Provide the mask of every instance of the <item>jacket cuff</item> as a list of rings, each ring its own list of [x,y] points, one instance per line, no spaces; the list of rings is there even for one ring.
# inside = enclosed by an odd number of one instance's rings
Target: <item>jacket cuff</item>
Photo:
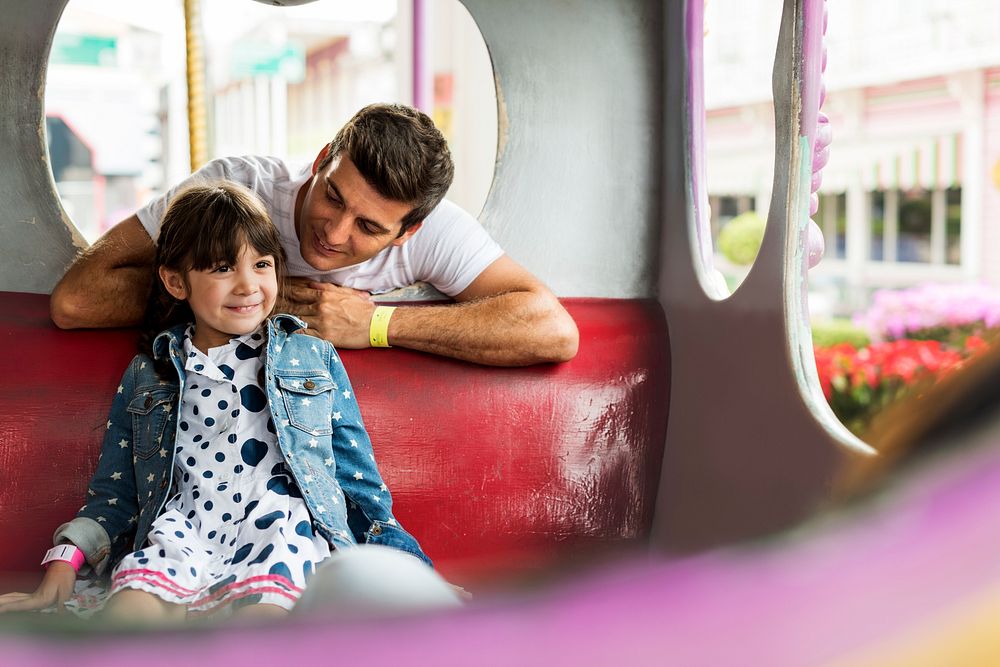
[[[365,543],[382,545],[402,551],[417,558],[433,569],[433,564],[429,557],[424,553],[416,539],[397,524],[380,521],[374,521],[365,536]]]
[[[100,524],[92,519],[84,517],[77,517],[71,521],[63,524],[56,531],[53,537],[54,544],[69,542],[83,551],[87,562],[98,575],[102,574],[108,565],[110,550],[110,539],[108,534]]]

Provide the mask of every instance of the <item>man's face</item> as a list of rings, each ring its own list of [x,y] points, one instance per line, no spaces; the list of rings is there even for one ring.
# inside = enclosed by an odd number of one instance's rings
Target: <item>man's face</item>
[[[296,213],[296,229],[303,259],[317,270],[326,271],[358,264],[372,257],[390,245],[400,246],[418,230],[418,223],[399,236],[402,220],[413,208],[412,204],[384,198],[368,184],[347,155],[341,155],[316,172],[308,183],[300,190]]]

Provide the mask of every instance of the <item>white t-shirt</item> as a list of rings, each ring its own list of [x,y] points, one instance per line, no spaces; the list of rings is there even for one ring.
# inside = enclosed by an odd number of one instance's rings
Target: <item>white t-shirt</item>
[[[357,265],[323,272],[307,264],[301,256],[294,218],[296,194],[311,176],[311,164],[294,171],[279,158],[256,156],[218,158],[210,162],[169,191],[138,210],[136,214],[146,230],[155,241],[166,206],[176,193],[192,184],[221,180],[235,181],[251,189],[262,199],[277,229],[288,259],[287,266],[289,275],[306,277],[379,294],[423,281],[429,283],[446,295],[453,296],[464,290],[489,265],[503,255],[503,251],[474,218],[452,202],[444,200],[428,215],[420,229],[402,245],[388,247],[375,256]]]

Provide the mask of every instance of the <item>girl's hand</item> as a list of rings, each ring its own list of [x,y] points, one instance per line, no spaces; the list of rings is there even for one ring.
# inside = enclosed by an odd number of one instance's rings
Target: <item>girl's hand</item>
[[[457,595],[462,602],[467,602],[473,600],[473,595],[468,591],[462,587],[453,583],[449,583],[449,585]]]
[[[30,611],[48,608],[55,605],[56,611],[60,613],[64,611],[63,603],[72,595],[76,578],[76,572],[70,564],[62,561],[53,561],[49,565],[44,578],[34,593],[11,593],[0,595],[0,613],[18,611]]]

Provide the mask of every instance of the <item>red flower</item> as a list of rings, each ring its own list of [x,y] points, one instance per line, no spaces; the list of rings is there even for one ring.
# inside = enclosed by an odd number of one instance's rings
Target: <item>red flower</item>
[[[975,335],[971,335],[966,338],[965,345],[966,351],[973,355],[986,350],[990,346],[979,336]]]

